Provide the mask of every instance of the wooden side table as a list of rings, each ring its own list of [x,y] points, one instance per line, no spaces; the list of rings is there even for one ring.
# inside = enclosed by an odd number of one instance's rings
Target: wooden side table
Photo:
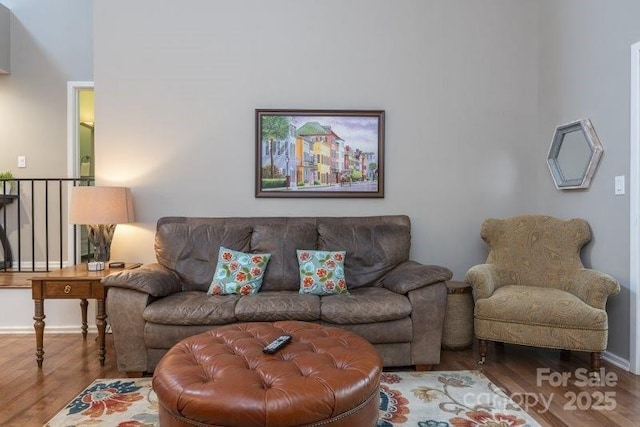
[[[472,287],[466,283],[454,281],[446,281],[447,294],[447,298],[444,327],[443,326],[442,348],[446,350],[464,350],[472,347],[474,334],[474,303],[472,291]]]
[[[36,356],[38,367],[42,367],[44,351],[43,346],[43,340],[45,323],[44,304],[44,299],[80,299],[80,303],[82,315],[82,328],[83,340],[87,335],[87,310],[88,304],[87,299],[95,299],[97,302],[96,323],[98,331],[99,355],[100,364],[104,366],[105,358],[105,335],[106,323],[105,300],[106,294],[104,286],[101,281],[105,276],[122,270],[122,268],[116,269],[105,268],[101,271],[88,271],[86,263],[48,272],[41,276],[32,278],[32,297],[34,301],[35,313],[33,318],[36,335]],[[141,264],[126,264],[124,269],[137,268]]]

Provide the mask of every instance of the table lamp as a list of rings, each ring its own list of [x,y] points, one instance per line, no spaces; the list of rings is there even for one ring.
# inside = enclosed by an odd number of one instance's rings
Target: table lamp
[[[120,223],[128,223],[133,221],[133,208],[130,188],[124,187],[89,186],[77,186],[72,188],[71,192],[69,214],[69,223],[87,225],[88,239],[95,249],[95,259],[104,269],[104,263],[110,259],[110,248],[116,225]]]

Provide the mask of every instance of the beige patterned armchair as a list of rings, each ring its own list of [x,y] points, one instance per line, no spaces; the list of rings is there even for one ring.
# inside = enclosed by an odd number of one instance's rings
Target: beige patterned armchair
[[[488,341],[567,350],[591,352],[591,370],[600,369],[601,352],[607,348],[608,328],[608,318],[605,308],[607,297],[619,293],[620,287],[616,280],[604,273],[584,268],[580,258],[580,250],[591,238],[589,225],[582,219],[563,220],[541,215],[524,215],[502,220],[488,219],[483,222],[481,236],[490,249],[486,263],[472,267],[467,273],[465,279],[475,290],[475,333],[479,340],[480,364],[484,363],[487,352]]]

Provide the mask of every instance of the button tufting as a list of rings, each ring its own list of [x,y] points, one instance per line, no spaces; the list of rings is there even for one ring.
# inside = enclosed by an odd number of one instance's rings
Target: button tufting
[[[229,425],[230,420],[239,425],[248,426],[264,425],[264,421],[268,416],[271,425],[286,425],[295,419],[296,425],[334,425],[338,427],[350,427],[360,425],[373,425],[378,415],[378,383],[383,361],[370,343],[354,334],[340,329],[296,321],[282,321],[272,323],[260,322],[222,326],[210,332],[188,338],[175,345],[157,365],[154,375],[154,387],[158,397],[160,413],[174,421],[176,426],[192,426],[195,421],[209,425]],[[262,347],[284,333],[293,335],[293,343],[273,355],[263,355]]]

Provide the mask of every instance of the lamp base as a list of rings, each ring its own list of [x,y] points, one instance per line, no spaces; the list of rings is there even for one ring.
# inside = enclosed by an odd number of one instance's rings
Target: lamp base
[[[97,225],[86,225],[88,233],[88,241],[94,246],[95,252],[94,256],[95,260],[105,263],[110,259],[110,247],[113,237],[116,225],[116,224],[101,224]]]

